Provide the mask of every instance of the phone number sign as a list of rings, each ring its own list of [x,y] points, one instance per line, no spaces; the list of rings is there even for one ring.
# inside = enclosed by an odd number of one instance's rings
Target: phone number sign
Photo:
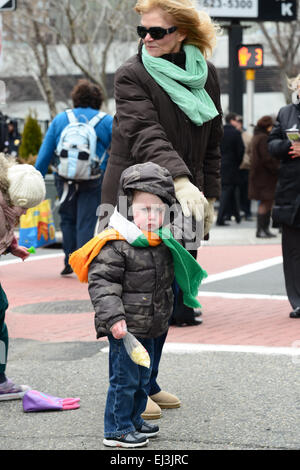
[[[224,17],[237,18],[258,18],[258,0],[198,0],[199,6],[203,8],[208,9],[209,13],[212,17],[219,17],[226,18]]]
[[[197,3],[200,10],[203,9],[209,13],[211,17],[225,19],[237,19],[255,21],[292,21],[297,19],[297,0],[197,0]]]

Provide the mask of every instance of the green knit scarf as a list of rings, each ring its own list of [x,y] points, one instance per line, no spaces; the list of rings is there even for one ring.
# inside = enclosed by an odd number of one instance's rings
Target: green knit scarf
[[[147,71],[152,77],[166,92],[174,103],[176,103],[189,118],[193,122],[199,127],[204,123],[211,120],[219,114],[212,100],[204,88],[207,79],[208,71],[207,63],[200,50],[196,46],[190,45],[184,45],[183,48],[186,55],[186,71],[175,64],[169,61],[159,57],[152,57],[147,51],[143,44],[142,53],[142,61]]]

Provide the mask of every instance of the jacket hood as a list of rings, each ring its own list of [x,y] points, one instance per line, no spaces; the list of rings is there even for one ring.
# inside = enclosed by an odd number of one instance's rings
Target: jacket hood
[[[7,175],[9,165],[8,160],[5,156],[4,154],[0,153],[0,190],[4,197],[8,198],[8,193],[9,183]]]
[[[135,190],[147,192],[158,196],[166,203],[170,206],[176,203],[175,191],[172,177],[168,170],[152,162],[147,162],[149,163],[138,164],[131,166],[125,170],[123,172],[120,179],[119,196],[127,196],[129,205],[131,205],[133,192]]]

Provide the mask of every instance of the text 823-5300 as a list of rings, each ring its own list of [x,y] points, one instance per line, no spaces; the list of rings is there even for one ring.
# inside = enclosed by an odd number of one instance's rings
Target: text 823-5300
[[[254,18],[258,16],[258,0],[198,0],[199,8],[203,8],[208,9],[209,14],[213,17],[222,17],[224,18],[229,17]]]

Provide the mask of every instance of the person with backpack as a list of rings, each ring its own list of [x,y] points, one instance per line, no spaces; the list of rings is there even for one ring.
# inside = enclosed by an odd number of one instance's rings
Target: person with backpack
[[[99,86],[83,79],[76,84],[71,93],[73,108],[60,113],[51,122],[39,151],[35,167],[45,176],[50,164],[54,166],[55,183],[59,199],[59,212],[61,219],[61,227],[63,238],[63,249],[65,254],[64,267],[60,275],[67,275],[73,272],[68,260],[71,253],[83,245],[93,237],[97,221],[97,209],[100,204],[102,180],[109,156],[108,151],[111,141],[113,117],[100,111],[102,103],[102,91]]]

